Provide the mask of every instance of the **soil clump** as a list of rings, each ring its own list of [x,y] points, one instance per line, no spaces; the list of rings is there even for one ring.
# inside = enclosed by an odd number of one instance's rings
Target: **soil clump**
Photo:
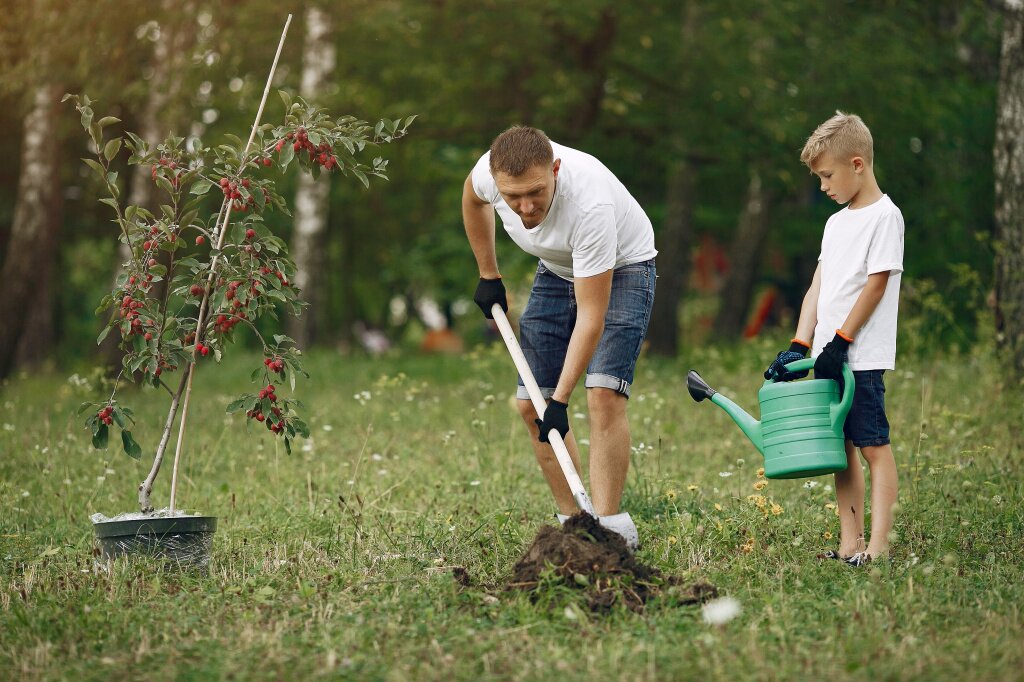
[[[601,526],[595,518],[581,511],[567,520],[562,527],[543,526],[530,546],[515,565],[506,589],[536,590],[550,580],[585,591],[588,606],[593,611],[606,611],[620,603],[639,613],[649,600],[660,595],[666,595],[679,605],[702,603],[717,596],[717,587],[701,581],[686,585],[679,576],[666,575],[659,570],[637,561],[621,536]]]

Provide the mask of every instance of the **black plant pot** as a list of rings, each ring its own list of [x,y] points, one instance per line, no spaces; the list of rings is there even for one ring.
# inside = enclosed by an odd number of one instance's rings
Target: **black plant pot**
[[[209,562],[213,537],[217,523],[217,517],[197,516],[177,516],[102,522],[94,523],[94,530],[104,558],[111,559],[127,555],[147,555],[186,567],[205,569]]]

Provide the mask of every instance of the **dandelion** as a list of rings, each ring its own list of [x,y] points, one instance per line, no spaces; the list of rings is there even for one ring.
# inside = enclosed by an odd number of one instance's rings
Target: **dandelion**
[[[783,509],[778,503],[773,503],[771,509],[771,513],[774,515],[780,515],[783,513]]]
[[[742,609],[740,603],[735,599],[731,597],[723,597],[705,603],[702,608],[702,614],[704,622],[713,625],[722,625],[734,619],[741,613]]]
[[[753,488],[758,491],[760,491],[767,487],[768,483],[766,480],[759,480],[753,484]]]
[[[676,499],[677,493],[674,489],[670,489],[665,492],[665,496],[669,501]]]
[[[690,492],[695,492],[699,490],[699,486],[692,484],[687,486],[687,490]]]

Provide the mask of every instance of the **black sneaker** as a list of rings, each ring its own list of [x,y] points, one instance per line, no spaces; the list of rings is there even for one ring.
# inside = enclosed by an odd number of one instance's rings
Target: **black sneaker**
[[[859,552],[848,558],[844,559],[845,563],[850,566],[859,568],[867,566],[872,561],[872,557],[865,552]]]

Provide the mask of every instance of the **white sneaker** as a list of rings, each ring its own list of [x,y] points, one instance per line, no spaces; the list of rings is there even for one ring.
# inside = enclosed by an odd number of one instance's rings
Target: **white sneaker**
[[[631,552],[635,552],[638,547],[639,542],[638,533],[636,526],[628,512],[622,512],[613,515],[599,516],[598,520],[601,526],[621,536],[625,540],[627,547]],[[556,516],[560,524],[564,524],[570,517],[556,512]]]

